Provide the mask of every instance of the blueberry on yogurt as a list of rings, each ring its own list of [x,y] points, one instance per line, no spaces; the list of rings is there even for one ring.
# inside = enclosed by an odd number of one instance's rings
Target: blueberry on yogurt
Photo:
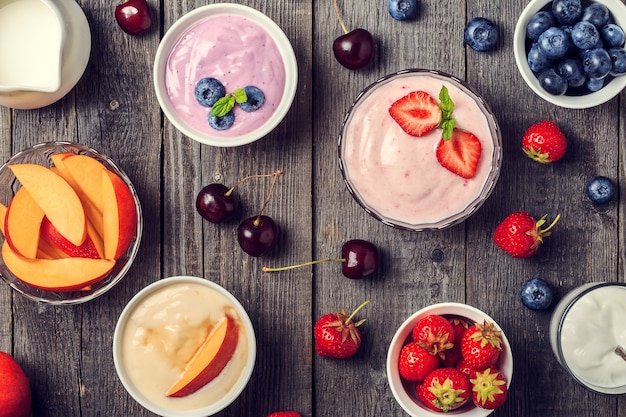
[[[216,130],[225,130],[231,127],[234,123],[235,119],[235,115],[232,109],[225,114],[221,116],[214,116],[210,112],[208,122],[211,127]]]
[[[258,87],[252,86],[247,86],[243,88],[246,96],[246,100],[242,102],[238,102],[241,109],[247,112],[252,112],[257,110],[262,107],[265,101],[265,97],[263,92]]]
[[[225,96],[226,92],[224,85],[218,80],[212,77],[207,77],[199,80],[196,84],[194,91],[195,97],[199,104],[206,107],[211,107],[221,98]]]

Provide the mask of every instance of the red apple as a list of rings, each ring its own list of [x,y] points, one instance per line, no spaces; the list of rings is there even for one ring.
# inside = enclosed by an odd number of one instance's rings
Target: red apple
[[[28,380],[22,369],[12,356],[4,352],[0,352],[0,417],[28,417],[30,413],[32,401],[30,388]]]
[[[129,35],[136,36],[140,35],[148,31],[152,23],[152,13],[149,5],[146,0],[129,0],[117,5],[115,11],[115,18],[120,27]]]

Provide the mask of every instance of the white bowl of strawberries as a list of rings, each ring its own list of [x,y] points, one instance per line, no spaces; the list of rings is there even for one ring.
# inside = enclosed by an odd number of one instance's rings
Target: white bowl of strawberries
[[[15,154],[0,169],[0,186],[2,199],[0,203],[1,232],[3,237],[0,260],[0,276],[14,289],[30,299],[56,305],[82,303],[103,294],[119,282],[129,269],[138,251],[143,225],[141,206],[135,189],[129,178],[110,158],[87,146],[68,142],[49,142],[39,144]]]
[[[414,417],[438,416],[442,413],[475,417],[486,417],[505,402],[513,373],[513,358],[509,343],[504,333],[495,321],[485,313],[469,305],[458,303],[440,303],[423,308],[412,315],[399,327],[391,342],[387,359],[387,374],[389,385],[396,400],[407,413]]]

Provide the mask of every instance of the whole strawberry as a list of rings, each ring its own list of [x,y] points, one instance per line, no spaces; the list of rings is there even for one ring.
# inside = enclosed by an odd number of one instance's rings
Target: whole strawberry
[[[524,134],[522,141],[522,149],[525,154],[532,159],[540,163],[549,163],[557,161],[563,157],[567,148],[567,144],[565,136],[556,123],[547,120],[535,124],[529,127]]]
[[[439,368],[430,373],[421,385],[417,386],[416,391],[418,398],[424,405],[433,410],[447,412],[458,408],[467,403],[471,396],[471,385],[467,376],[461,372],[454,368]]]
[[[453,328],[454,332],[454,342],[452,348],[445,351],[445,356],[442,360],[442,366],[447,367],[455,367],[462,358],[460,346],[460,343],[462,336],[467,328],[470,326],[466,319],[459,317],[452,317],[447,319],[451,324]]]
[[[267,417],[302,417],[300,413],[299,412],[291,411],[282,411],[278,412],[275,412],[268,415]]]
[[[483,371],[478,371],[470,381],[472,385],[472,399],[475,405],[481,408],[488,409],[496,409],[503,405],[507,397],[507,383],[506,378],[501,372],[494,368],[488,368]]]
[[[419,319],[412,330],[412,339],[429,352],[445,358],[445,351],[453,347],[454,339],[454,329],[451,323],[445,318],[439,315],[431,314]]]
[[[425,349],[417,342],[413,341],[404,346],[400,353],[398,366],[400,375],[409,382],[421,382],[434,370],[439,367],[440,361],[439,356],[430,352]]]
[[[478,370],[485,369],[494,365],[498,359],[502,348],[502,332],[497,329],[494,323],[486,321],[482,324],[476,323],[468,328],[461,339],[461,350],[462,356],[467,365]]]
[[[558,221],[561,215],[558,215],[552,223],[546,228],[542,228],[546,222],[547,214],[537,221],[531,215],[526,212],[513,212],[506,217],[496,228],[493,236],[494,242],[498,247],[514,257],[519,258],[526,258],[535,254],[540,246],[543,242],[543,238],[551,235],[551,230]]]
[[[362,303],[349,317],[343,308],[340,312],[323,315],[314,325],[314,339],[316,352],[322,357],[337,358],[343,359],[354,355],[358,350],[361,344],[361,332],[357,327],[361,325],[365,320],[365,318],[355,323],[352,319],[360,309],[370,302],[368,300]]]

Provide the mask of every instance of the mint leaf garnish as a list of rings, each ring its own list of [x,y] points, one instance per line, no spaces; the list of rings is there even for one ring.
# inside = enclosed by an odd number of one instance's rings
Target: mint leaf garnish
[[[442,137],[444,140],[448,140],[451,138],[453,130],[456,124],[456,122],[452,115],[454,108],[454,104],[449,95],[448,90],[446,86],[442,86],[439,95],[439,106],[442,112],[442,120],[440,125],[443,131],[442,133]]]
[[[235,100],[236,103],[239,104],[244,103],[248,101],[247,95],[244,89],[242,88],[238,88],[240,89],[236,89],[233,93]]]
[[[226,115],[230,110],[232,110],[235,104],[235,96],[231,94],[227,94],[226,96],[220,98],[212,107],[210,115],[213,117],[222,117]]]

